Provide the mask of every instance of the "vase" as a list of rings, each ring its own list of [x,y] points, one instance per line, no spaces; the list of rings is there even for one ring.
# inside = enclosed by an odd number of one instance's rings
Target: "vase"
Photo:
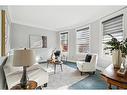
[[[113,50],[112,53],[112,61],[115,69],[116,68],[120,68],[122,61],[122,55],[121,50]]]
[[[127,71],[127,56],[126,54],[125,61],[125,67]]]

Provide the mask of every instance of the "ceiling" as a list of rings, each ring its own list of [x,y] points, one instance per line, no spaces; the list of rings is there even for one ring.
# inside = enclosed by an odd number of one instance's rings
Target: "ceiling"
[[[86,24],[90,22],[94,21],[109,14],[118,10],[124,7],[125,6],[10,6],[8,7],[11,19],[13,23],[16,23],[26,25],[42,28],[50,30],[55,31],[65,28],[70,27],[74,27],[82,23]]]

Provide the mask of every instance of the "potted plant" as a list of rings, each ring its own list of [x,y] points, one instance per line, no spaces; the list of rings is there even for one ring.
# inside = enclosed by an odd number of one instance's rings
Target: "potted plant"
[[[120,68],[122,61],[122,57],[124,57],[124,60],[127,54],[127,39],[122,41],[119,41],[110,34],[106,34],[112,37],[113,38],[109,41],[103,44],[106,44],[108,46],[103,49],[105,50],[110,49],[110,50],[112,54],[112,58],[113,64],[115,68]]]
[[[122,54],[122,65],[124,69],[127,67],[127,64],[125,64],[126,63],[126,59],[127,57],[126,56],[127,56],[127,38],[125,40],[122,41],[122,44],[120,45],[120,49]],[[125,65],[126,65],[126,66]]]

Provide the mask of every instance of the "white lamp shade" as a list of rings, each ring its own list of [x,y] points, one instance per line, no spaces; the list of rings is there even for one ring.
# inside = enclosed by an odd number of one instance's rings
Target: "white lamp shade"
[[[35,52],[34,54],[33,50],[26,49],[24,50],[18,50],[14,51],[14,57],[13,62],[13,66],[30,66],[34,64],[35,64],[36,60],[35,62]]]

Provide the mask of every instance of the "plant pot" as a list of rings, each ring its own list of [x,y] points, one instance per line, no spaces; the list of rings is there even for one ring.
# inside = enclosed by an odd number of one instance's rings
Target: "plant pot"
[[[112,53],[112,61],[115,69],[116,68],[120,68],[122,61],[122,55],[121,50],[113,50]]]

